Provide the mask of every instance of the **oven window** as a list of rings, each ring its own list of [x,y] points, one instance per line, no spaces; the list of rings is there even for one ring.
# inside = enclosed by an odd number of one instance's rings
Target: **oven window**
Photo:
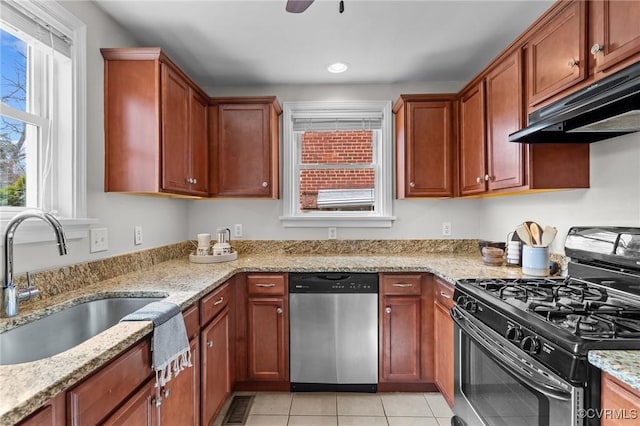
[[[571,398],[564,400],[549,397],[532,388],[515,376],[511,374],[483,348],[462,332],[460,336],[461,341],[460,376],[460,390],[476,413],[487,425],[514,426],[544,426],[573,425]]]

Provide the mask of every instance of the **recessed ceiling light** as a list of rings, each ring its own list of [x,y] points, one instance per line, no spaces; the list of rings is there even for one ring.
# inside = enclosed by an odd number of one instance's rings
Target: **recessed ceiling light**
[[[348,69],[348,65],[345,63],[339,62],[337,62],[332,64],[327,67],[327,70],[332,73],[340,73],[344,72]]]

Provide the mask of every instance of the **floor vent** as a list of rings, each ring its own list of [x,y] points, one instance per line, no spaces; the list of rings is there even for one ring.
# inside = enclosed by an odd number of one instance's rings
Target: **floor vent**
[[[241,396],[237,395],[233,397],[233,398],[223,421],[222,425],[244,425],[247,419],[253,401],[254,395],[243,395]]]

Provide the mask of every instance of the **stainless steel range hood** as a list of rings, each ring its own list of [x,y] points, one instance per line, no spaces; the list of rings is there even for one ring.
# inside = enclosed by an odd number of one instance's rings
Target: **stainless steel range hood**
[[[586,88],[536,111],[529,115],[529,126],[509,136],[509,141],[525,143],[590,143],[634,132],[640,131],[640,62],[639,62],[597,82]]]

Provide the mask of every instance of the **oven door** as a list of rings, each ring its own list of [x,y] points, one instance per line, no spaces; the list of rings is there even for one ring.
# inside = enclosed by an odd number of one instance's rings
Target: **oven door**
[[[579,414],[583,407],[583,389],[571,385],[537,362],[507,340],[458,307],[453,307],[451,314],[455,322],[455,416],[452,424],[475,426],[480,425],[574,426],[583,424]]]

